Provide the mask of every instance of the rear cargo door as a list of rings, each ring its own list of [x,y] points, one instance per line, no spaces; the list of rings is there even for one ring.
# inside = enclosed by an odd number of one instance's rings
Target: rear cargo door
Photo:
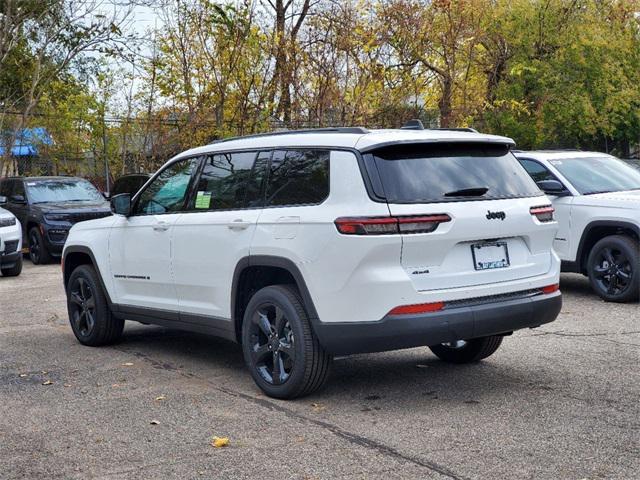
[[[542,220],[531,213],[531,209],[549,203],[510,152],[507,145],[475,143],[428,144],[388,147],[368,156],[367,162],[374,162],[392,216],[399,218],[402,237],[401,263],[417,291],[456,288],[501,282],[544,274],[549,270],[551,263],[551,247],[557,224]],[[412,217],[433,218],[435,229],[413,228]]]

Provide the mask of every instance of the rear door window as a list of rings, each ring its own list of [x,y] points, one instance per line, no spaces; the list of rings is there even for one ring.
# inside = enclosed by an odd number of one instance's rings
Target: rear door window
[[[330,152],[326,150],[301,149],[283,150],[273,152],[270,164],[266,195],[266,204],[272,206],[307,205],[318,204],[322,202],[329,196],[329,162]]]
[[[270,156],[270,152],[260,153],[254,151],[250,152],[223,153],[211,155],[207,158],[197,185],[195,197],[190,206],[190,210],[228,210],[258,207],[262,204],[262,186],[266,165]]]
[[[484,200],[538,196],[542,194],[536,185],[509,150],[508,146],[483,143],[454,143],[438,145],[430,144],[396,145],[380,149],[365,157],[368,171],[375,167],[381,185],[382,193],[389,203],[419,203],[446,202],[470,200]]]

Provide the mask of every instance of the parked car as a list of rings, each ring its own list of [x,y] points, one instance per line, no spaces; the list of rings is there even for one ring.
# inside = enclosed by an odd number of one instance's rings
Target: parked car
[[[0,270],[3,276],[19,276],[22,270],[22,235],[20,223],[12,213],[0,207]],[[7,198],[0,196],[0,205],[6,203]]]
[[[118,178],[113,184],[110,194],[112,196],[124,193],[130,193],[133,197],[148,180],[151,176],[149,174],[140,173],[136,174],[129,174]]]
[[[111,198],[115,216],[73,226],[64,249],[64,277],[71,327],[80,343],[93,346],[112,343],[121,336],[125,319],[217,335],[242,344],[246,363],[257,385],[270,397],[291,398],[313,392],[326,381],[333,356],[426,346],[442,360],[460,364],[482,360],[497,351],[505,335],[522,328],[536,327],[554,320],[560,311],[559,260],[551,248],[557,229],[550,203],[511,155],[512,139],[463,131],[439,130],[368,130],[360,128],[336,128],[236,138],[189,150],[169,160],[135,196],[124,194]]]
[[[640,292],[640,171],[612,156],[596,152],[564,151],[515,152],[521,164],[544,191],[552,198],[560,228],[554,242],[554,247],[562,261],[562,270],[581,273],[588,276],[593,290],[606,301],[625,302],[638,300]]]
[[[2,206],[13,213],[21,223],[23,231],[23,238],[27,239],[30,259],[35,265],[49,262],[51,258],[60,256],[69,231],[74,224],[86,220],[99,218],[111,215],[109,204],[98,190],[88,180],[72,177],[12,177],[0,180],[0,195],[6,197],[7,202]]]

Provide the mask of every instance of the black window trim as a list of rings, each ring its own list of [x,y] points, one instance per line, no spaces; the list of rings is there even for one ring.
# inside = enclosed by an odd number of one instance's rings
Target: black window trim
[[[266,152],[271,152],[277,150],[297,150],[302,149],[323,150],[331,152],[345,152],[352,153],[356,158],[363,182],[368,196],[370,200],[376,203],[387,203],[387,199],[377,196],[373,189],[372,184],[364,164],[363,154],[360,150],[351,147],[324,145],[293,145],[289,146],[279,146],[244,148],[205,151],[198,154],[186,155],[180,155],[169,161],[164,167],[167,168],[177,161],[193,158],[204,157],[211,155],[218,154],[253,151]],[[305,206],[314,206],[312,205],[301,205],[289,205],[269,206],[251,207],[247,209],[281,208]],[[180,213],[189,213],[206,212],[210,210],[183,210],[185,211],[150,214],[146,215],[160,215]],[[134,211],[138,201],[139,197],[145,189],[140,189],[132,198],[132,211]],[[150,175],[147,185],[150,185],[164,168]],[[329,174],[329,192],[327,199],[331,196],[331,177]],[[203,164],[201,161],[197,173],[199,178],[201,168],[203,168]],[[212,210],[215,211],[236,211],[234,210]],[[135,214],[131,216],[145,216]]]
[[[573,194],[564,181],[560,180],[555,173],[551,171],[548,167],[538,160],[530,157],[523,157],[515,156],[518,162],[526,172],[530,176],[531,176],[524,166],[520,162],[520,160],[524,160],[529,161],[536,163],[549,172],[554,178],[556,180],[563,186],[566,192],[573,196]]]

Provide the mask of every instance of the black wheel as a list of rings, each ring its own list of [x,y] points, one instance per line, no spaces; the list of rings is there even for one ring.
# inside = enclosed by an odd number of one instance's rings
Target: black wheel
[[[492,355],[498,349],[502,342],[504,336],[489,336],[468,340],[459,340],[455,342],[446,343],[429,347],[434,354],[443,361],[460,364],[477,362]]]
[[[42,235],[38,227],[33,227],[29,232],[29,255],[33,264],[45,264],[51,262],[51,256],[44,243]]]
[[[11,277],[12,276],[19,276],[22,270],[22,258],[21,254],[20,254],[13,267],[3,268],[1,270],[3,276]]]
[[[323,350],[311,328],[310,322],[302,301],[295,287],[288,285],[275,285],[263,288],[254,294],[249,302],[243,319],[242,336],[244,358],[254,380],[261,389],[268,395],[276,398],[289,399],[310,394],[322,387],[328,377],[332,357]]]
[[[109,308],[94,268],[88,265],[81,265],[72,272],[67,287],[67,303],[69,319],[73,332],[80,343],[90,346],[99,346],[114,343],[120,338],[124,325],[124,320],[115,318]]]
[[[596,243],[590,252],[587,262],[587,272],[592,287],[597,294],[606,301],[615,302],[627,302],[637,300],[640,293],[640,274],[638,270],[640,266],[640,255],[638,242],[630,237],[622,235],[615,235],[604,238]]]

